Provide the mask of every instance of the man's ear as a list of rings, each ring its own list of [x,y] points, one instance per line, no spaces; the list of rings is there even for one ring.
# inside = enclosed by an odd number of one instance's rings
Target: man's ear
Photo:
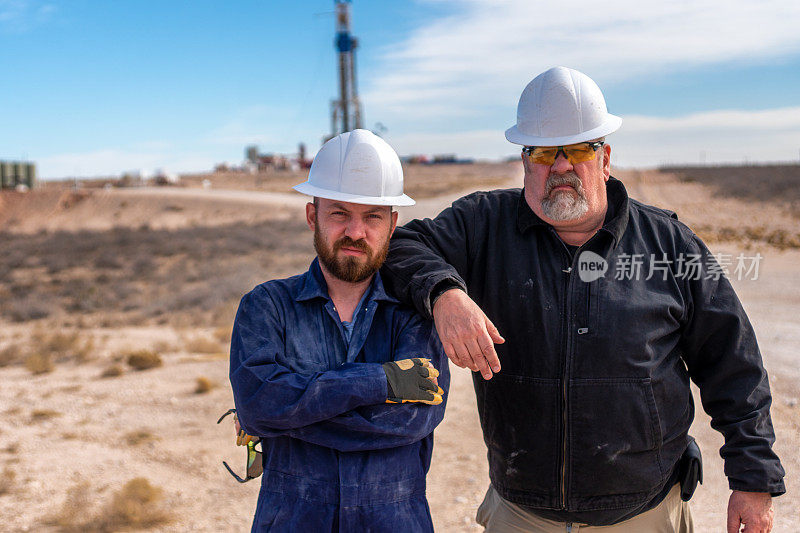
[[[605,156],[603,160],[603,165],[602,169],[604,176],[605,181],[608,181],[610,177],[611,159],[611,146],[607,144],[602,146]]]
[[[316,225],[316,220],[317,214],[315,205],[311,202],[306,203],[306,220],[309,228],[313,231]]]
[[[396,228],[398,217],[398,212],[396,211],[392,211],[391,214],[392,226],[390,234],[390,238],[392,234],[393,235],[394,231]]]

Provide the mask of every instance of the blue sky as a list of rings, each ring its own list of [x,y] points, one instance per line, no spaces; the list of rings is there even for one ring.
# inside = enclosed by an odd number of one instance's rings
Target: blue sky
[[[798,161],[800,153],[800,3],[789,1],[724,1],[640,3],[632,1],[572,2],[570,8],[521,0],[449,0],[381,1],[353,0],[353,29],[360,42],[358,72],[367,128],[382,122],[386,139],[401,153],[456,153],[461,157],[502,158],[519,152],[502,134],[514,122],[518,95],[534,75],[556,64],[574,67],[590,75],[603,89],[610,111],[623,117],[623,127],[611,137],[614,163],[626,166],[652,166],[664,163]],[[0,159],[29,159],[38,163],[42,177],[91,176],[159,168],[178,172],[210,169],[216,162],[240,163],[246,144],[255,143],[265,152],[294,152],[302,140],[313,154],[329,130],[329,104],[336,93],[333,0],[287,1],[178,1],[0,0],[0,67],[4,72],[0,93]]]

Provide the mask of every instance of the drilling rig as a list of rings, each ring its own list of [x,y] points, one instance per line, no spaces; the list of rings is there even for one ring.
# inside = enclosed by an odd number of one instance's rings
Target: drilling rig
[[[361,107],[357,92],[355,61],[355,53],[357,46],[357,39],[351,35],[350,18],[350,8],[351,0],[335,0],[336,31],[335,44],[338,55],[339,99],[331,101],[331,137],[358,128],[362,128],[362,118]]]

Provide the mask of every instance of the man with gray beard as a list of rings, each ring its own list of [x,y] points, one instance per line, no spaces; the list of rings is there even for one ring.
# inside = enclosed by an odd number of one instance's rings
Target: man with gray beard
[[[769,532],[772,526],[772,497],[784,493],[783,468],[773,450],[769,384],[751,325],[731,285],[704,243],[671,212],[630,199],[623,184],[611,176],[611,148],[605,137],[620,128],[621,119],[608,113],[602,92],[588,76],[571,69],[556,66],[533,79],[520,97],[516,125],[506,131],[508,141],[523,146],[524,188],[474,193],[458,200],[432,220],[415,220],[396,230],[381,274],[397,296],[433,319],[446,353],[454,365],[471,368],[492,481],[475,519],[490,532],[618,532],[693,532],[688,501],[702,476],[699,449],[688,432],[694,416],[690,379],[699,385],[704,408],[726,441],[720,450],[731,490],[726,531]]]

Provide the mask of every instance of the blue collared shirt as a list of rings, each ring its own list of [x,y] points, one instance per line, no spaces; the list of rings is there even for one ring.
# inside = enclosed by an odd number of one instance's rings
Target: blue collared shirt
[[[352,337],[352,333],[359,318],[362,314],[362,309],[365,313],[366,309],[365,302],[371,291],[372,284],[376,283],[373,277],[373,282],[368,286],[357,305],[354,311],[351,321],[340,321],[343,328],[343,334],[348,347]]]

